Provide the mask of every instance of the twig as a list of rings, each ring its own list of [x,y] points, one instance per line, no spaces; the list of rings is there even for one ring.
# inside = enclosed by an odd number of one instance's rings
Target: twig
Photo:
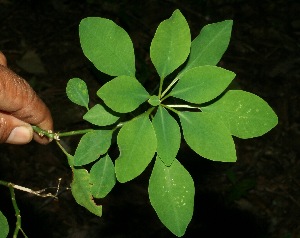
[[[13,183],[0,180],[0,185],[2,185],[8,187],[10,192],[12,204],[15,212],[16,220],[16,226],[13,234],[13,238],[17,238],[19,231],[21,231],[21,232],[25,238],[28,238],[24,231],[22,230],[21,223],[21,215],[16,201],[14,189],[20,190],[28,193],[33,194],[40,197],[51,197],[57,199],[57,194],[58,196],[61,180],[61,178],[59,178],[57,189],[55,194],[54,195],[50,193],[42,194],[44,192],[49,188],[46,188],[41,190],[35,191],[31,189],[18,185],[13,184]]]
[[[49,138],[51,140],[60,140],[60,137],[63,137],[76,135],[85,134],[89,132],[93,131],[93,129],[87,129],[74,131],[64,132],[53,132],[50,130],[44,130],[36,126],[34,126],[32,125],[33,130],[40,136],[42,137],[45,136]]]

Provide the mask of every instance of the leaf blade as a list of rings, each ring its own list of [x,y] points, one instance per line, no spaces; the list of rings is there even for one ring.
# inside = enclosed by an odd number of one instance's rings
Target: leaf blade
[[[6,218],[2,212],[0,210],[0,229],[1,227],[0,232],[0,238],[6,238],[8,235],[9,231],[9,227],[8,222]]]
[[[155,153],[157,144],[155,132],[151,122],[150,121],[147,114],[144,114],[126,123],[120,130],[117,137],[117,141],[120,151],[120,156],[116,159],[115,164],[115,168],[117,180],[122,183],[132,180],[143,172],[151,161]],[[147,146],[145,147],[145,143]]]
[[[194,206],[194,197],[195,191],[193,179],[185,168],[175,159],[171,166],[168,167],[157,157],[150,179],[148,189],[150,201],[158,216],[162,223],[173,233],[177,236],[183,236],[189,223],[192,218]]]
[[[83,119],[91,123],[92,124],[99,126],[105,126],[113,124],[120,118],[108,112],[102,105],[98,104],[97,104],[91,108],[83,117]]]
[[[157,139],[157,153],[161,159],[166,165],[166,166],[170,166],[174,160],[178,152],[180,146],[181,136],[180,129],[178,124],[174,118],[169,114],[167,110],[160,106],[159,106],[157,112],[152,121],[153,127],[154,127]]]
[[[93,165],[90,171],[90,183],[92,184],[91,191],[93,197],[98,198],[103,198],[111,191],[114,186],[116,182],[115,172],[114,165],[109,155],[106,155],[106,156],[102,158]]]
[[[105,154],[110,146],[111,145],[112,131],[106,130],[94,130],[94,131],[86,133],[81,139],[78,145],[74,155],[74,165],[76,166],[80,166],[85,165],[94,161],[98,159],[100,155]]]
[[[276,126],[278,122],[278,117],[270,106],[262,99],[256,95],[245,91],[239,90],[229,90],[224,96],[214,103],[201,108],[204,112],[210,113],[220,120],[224,121],[228,127],[232,135],[244,139],[260,136],[266,133]]]
[[[125,30],[112,21],[108,19],[97,17],[89,17],[81,20],[79,27],[79,32],[81,47],[86,57],[94,64],[97,69],[106,74],[113,76],[118,76],[125,75],[134,77],[135,73],[135,62],[133,45],[129,36]]]
[[[197,153],[205,158],[215,161],[228,162],[236,162],[236,157],[235,144],[227,127],[221,122],[212,117],[209,113],[201,112],[181,112],[179,115],[182,127],[185,140],[190,147]]]
[[[190,30],[188,24],[186,20],[179,10],[175,10],[171,17],[160,24],[157,29],[154,37],[151,44],[150,49],[150,57],[157,71],[161,78],[164,78],[171,73],[182,64],[184,63],[188,56],[190,51],[191,39]]]
[[[187,71],[183,74],[178,82],[172,90],[170,94],[171,96],[182,99],[189,102],[199,104],[207,102],[215,98],[221,94],[228,86],[235,77],[235,73],[232,72],[219,67],[213,66],[201,66],[191,69]]]
[[[90,180],[90,176],[87,170],[81,168],[77,169],[73,168],[73,180],[71,184],[71,191],[74,198],[78,204],[84,207],[92,213],[100,217],[102,216],[102,206],[100,205],[96,205],[94,201],[90,190],[91,188]]]
[[[73,78],[68,81],[66,89],[66,93],[69,99],[74,103],[78,105],[83,106],[87,108],[88,111],[89,109],[88,107],[89,99],[88,91],[86,83],[82,80],[78,78]]]
[[[139,83],[137,79],[132,77],[126,76],[120,76],[115,78],[102,86],[98,91],[97,94],[105,103],[109,107],[113,110],[117,112],[124,113],[130,112],[136,109],[140,105],[147,100],[150,96],[143,86]]]
[[[233,21],[231,20],[226,20],[221,22],[210,24],[204,26],[197,37],[193,41],[191,45],[191,53],[188,61],[186,67],[182,70],[181,74],[189,69],[200,66],[207,65],[216,65],[220,60],[224,53],[227,49],[230,41],[232,27]]]

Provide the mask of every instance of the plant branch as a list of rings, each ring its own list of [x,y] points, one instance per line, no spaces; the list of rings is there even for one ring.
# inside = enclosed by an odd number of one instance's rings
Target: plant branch
[[[42,137],[45,136],[49,138],[51,140],[60,140],[60,137],[63,137],[76,135],[85,134],[89,132],[93,131],[93,129],[88,129],[80,130],[65,132],[53,132],[50,130],[44,130],[36,126],[34,126],[32,125],[33,130],[37,133],[38,133],[38,135]]]
[[[61,178],[60,177],[58,184],[57,189],[55,194],[49,193],[43,194],[43,192],[45,192],[47,188],[37,191],[18,185],[13,184],[13,183],[1,180],[0,179],[0,184],[9,188],[12,204],[15,212],[16,220],[16,226],[13,234],[13,238],[17,238],[20,231],[22,231],[21,232],[25,238],[28,238],[24,231],[22,230],[21,223],[21,214],[16,201],[15,194],[14,190],[16,189],[19,190],[36,195],[36,196],[45,197],[52,197],[56,199],[57,199],[57,195],[60,187]]]
[[[17,238],[19,232],[21,228],[21,216],[20,211],[16,202],[15,196],[14,189],[11,183],[8,183],[8,187],[10,191],[12,203],[14,208],[17,221],[16,222],[16,226],[13,234],[13,238]],[[24,235],[24,232],[23,233]]]

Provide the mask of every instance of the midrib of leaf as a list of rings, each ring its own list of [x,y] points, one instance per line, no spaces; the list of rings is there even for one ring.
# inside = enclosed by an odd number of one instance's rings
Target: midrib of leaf
[[[101,182],[97,188],[98,188],[97,191],[99,194],[99,189],[101,188],[104,181],[104,179],[103,178],[107,176],[104,176],[104,173],[100,176],[99,181],[101,178]],[[105,162],[103,171],[106,171],[108,160],[105,161],[107,162]]]
[[[138,142],[138,138],[140,138],[140,135],[144,133],[141,132],[143,132],[143,128],[147,118],[145,118],[144,117],[143,122],[140,127],[137,134],[137,139],[135,139],[133,144],[132,145],[130,150],[129,151],[129,156],[130,154],[129,158],[131,157],[134,150],[137,150],[135,149]]]
[[[75,93],[76,91],[77,97],[79,97],[80,98],[83,103],[84,101],[84,104],[86,104],[86,101],[84,97],[82,95],[84,94],[79,93],[76,89]],[[85,105],[87,109],[89,110],[88,107],[88,105]],[[80,89],[80,91],[81,91],[81,90]]]
[[[167,65],[170,61],[170,54],[172,47],[170,47],[174,44],[172,42],[174,41],[172,39],[173,35],[173,30],[171,33],[171,37],[169,38],[170,40],[168,46],[168,50],[167,48],[168,54],[167,61],[164,65],[163,72],[164,76],[166,72],[166,70]],[[164,77],[161,79],[163,80],[165,76]]]
[[[194,65],[198,58],[200,58],[209,46],[218,38],[220,34],[224,32],[227,28],[226,26],[225,28],[222,29],[224,30],[219,31],[213,39],[207,44],[206,45],[203,49],[193,61],[194,62],[191,62],[188,66],[187,64],[188,69],[194,68],[192,66]],[[185,69],[183,69],[183,70],[178,76],[179,79],[180,77],[180,76],[184,71],[185,73]]]
[[[176,223],[176,227],[180,227],[179,218],[178,212],[177,211],[175,207],[176,207],[175,202],[174,204],[173,196],[171,197],[168,192],[168,196],[171,201],[172,201],[171,203],[171,207],[173,211],[174,214],[172,215],[174,215],[176,219],[175,218]],[[171,179],[170,172],[168,169],[167,175],[168,181],[167,179],[167,184],[169,188],[173,187],[171,185]]]
[[[123,59],[121,56],[120,58],[118,54],[116,54],[116,47],[112,49],[110,48],[108,48],[108,51],[113,55],[117,57],[122,64],[122,66],[121,64],[122,68],[125,68],[129,74],[130,76],[131,74],[131,73],[128,69],[127,64]],[[107,33],[108,39],[108,40],[112,38],[112,34],[111,33],[113,29],[114,28],[110,28],[108,34]],[[96,36],[96,33],[94,33],[94,36]]]
[[[163,112],[161,114],[161,120],[162,124],[163,134],[164,138],[166,138],[166,132],[165,127],[166,129],[164,121]],[[160,110],[164,110],[162,107]]]

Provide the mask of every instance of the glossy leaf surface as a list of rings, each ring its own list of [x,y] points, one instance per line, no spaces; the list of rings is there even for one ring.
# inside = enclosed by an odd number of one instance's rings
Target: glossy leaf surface
[[[181,135],[179,126],[175,119],[169,114],[167,110],[160,106],[158,109],[156,114],[152,121],[155,131],[157,139],[157,153],[166,166],[170,166],[175,158],[178,152],[180,145]]]
[[[117,137],[117,141],[119,148],[120,152],[120,156],[115,162],[115,166],[116,176],[119,182],[123,183],[129,181],[133,179],[142,173],[151,161],[156,151],[157,144],[155,132],[151,122],[150,121],[147,114],[144,114],[126,123],[122,128],[121,128]]]
[[[113,110],[117,112],[123,113],[130,112],[134,110],[141,104],[147,100],[150,96],[143,86],[138,82],[138,80],[132,77],[124,76],[119,77],[115,78],[104,85],[98,90],[97,94],[105,103],[109,107]]]
[[[149,193],[150,201],[158,216],[161,221],[171,232],[180,237],[184,235],[187,227],[192,218],[194,207],[194,197],[195,191],[193,179],[186,169],[175,159],[171,166],[167,167],[165,165],[159,158],[157,158],[149,181]]]
[[[186,20],[179,10],[175,10],[170,18],[160,23],[157,29],[154,37],[151,44],[150,51],[150,56],[153,63],[157,71],[161,78],[164,78],[171,73],[182,64],[184,63],[188,56],[190,51],[191,41],[190,29]]]
[[[111,191],[114,186],[116,182],[116,179],[114,165],[109,155],[106,155],[106,156],[102,158],[93,165],[90,171],[90,183],[92,184],[91,191],[92,195],[96,198],[103,198]]]
[[[82,80],[78,78],[73,78],[69,80],[67,84],[66,91],[68,98],[74,103],[78,105],[86,107],[88,110],[89,96],[88,91],[86,83]]]
[[[84,19],[80,22],[79,29],[80,41],[82,49],[86,57],[94,64],[97,69],[106,74],[113,76],[118,76],[125,75],[134,77],[135,73],[135,59],[133,45],[128,33],[122,28],[112,21],[108,19],[97,17],[89,17]]]
[[[187,71],[182,75],[180,79],[171,92],[170,95],[184,100],[189,102],[198,104],[210,101],[220,95],[228,86],[235,77],[235,73],[216,66],[200,66]]]
[[[208,113],[202,112],[182,112],[179,114],[185,140],[190,147],[197,153],[205,158],[215,161],[230,162],[236,162],[236,156],[235,145],[229,130],[226,126],[222,121],[216,119]]]
[[[78,204],[84,207],[92,213],[98,216],[102,216],[102,206],[100,205],[96,205],[93,199],[91,192],[90,176],[87,170],[81,168],[77,169],[73,168],[73,180],[71,184],[71,190],[73,195],[75,199]]]
[[[221,22],[210,24],[204,26],[197,37],[193,41],[191,45],[191,51],[189,59],[186,66],[183,70],[182,73],[187,70],[196,67],[206,65],[216,65],[220,60],[224,53],[227,49],[230,41],[232,27],[233,21],[231,20],[226,20]]]
[[[120,118],[108,112],[102,105],[98,104],[97,104],[89,110],[83,117],[83,119],[91,123],[92,124],[99,126],[105,126],[113,124]]]
[[[94,130],[96,131],[89,132],[84,135],[81,139],[75,152],[74,159],[74,165],[77,166],[85,165],[94,161],[99,158],[99,156],[106,153],[111,144],[112,131],[106,130]]]
[[[210,105],[200,108],[204,111],[208,113],[212,113],[216,119],[221,120],[227,125],[232,135],[245,139],[260,136],[266,133],[276,126],[278,122],[278,117],[270,106],[261,98],[254,94],[245,91],[239,90],[230,90],[221,98],[217,101]]]

